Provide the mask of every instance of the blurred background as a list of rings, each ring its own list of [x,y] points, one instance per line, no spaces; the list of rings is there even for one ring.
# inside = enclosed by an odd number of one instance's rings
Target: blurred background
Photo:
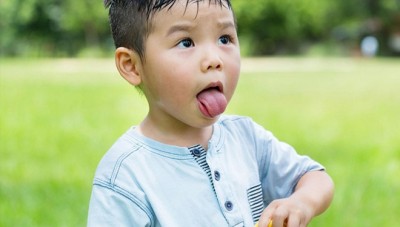
[[[328,211],[313,220],[309,227],[368,226],[397,227],[400,208],[400,129],[400,0],[232,0],[238,22],[239,36],[243,58],[240,82],[225,113],[249,116],[273,133],[281,140],[293,145],[300,154],[308,155],[324,165],[336,184],[335,198]],[[132,125],[136,125],[147,115],[146,99],[120,77],[114,65],[113,55],[114,47],[109,28],[106,10],[100,0],[0,0],[0,227],[17,226],[85,226],[93,178],[97,165],[104,154],[120,135]]]
[[[391,56],[400,56],[400,0],[304,0],[300,1],[284,0],[232,0],[236,12],[242,47],[242,54],[246,56],[275,55],[319,55],[352,56],[368,55]],[[0,56],[25,57],[80,57],[84,56],[97,57],[111,56],[114,50],[107,20],[107,13],[100,1],[78,0],[15,0],[11,1],[1,0],[0,5],[0,28],[1,32],[0,41]]]

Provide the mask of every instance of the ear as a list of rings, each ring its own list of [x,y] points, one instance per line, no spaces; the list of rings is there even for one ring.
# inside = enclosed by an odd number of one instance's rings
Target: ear
[[[131,84],[135,86],[136,86],[140,85],[141,81],[141,60],[138,54],[134,51],[124,47],[120,47],[116,49],[115,54],[115,58],[116,66],[121,76]]]

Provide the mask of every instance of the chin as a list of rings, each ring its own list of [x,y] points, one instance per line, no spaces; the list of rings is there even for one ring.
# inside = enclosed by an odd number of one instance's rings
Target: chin
[[[203,119],[201,123],[200,123],[198,128],[204,128],[212,125],[217,122],[221,115],[217,115],[219,116],[211,117],[213,118],[203,116]]]

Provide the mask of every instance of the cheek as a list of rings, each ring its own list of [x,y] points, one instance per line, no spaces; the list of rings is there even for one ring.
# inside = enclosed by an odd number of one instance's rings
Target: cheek
[[[192,87],[191,81],[194,81],[190,78],[188,78],[188,72],[184,71],[181,67],[176,67],[164,66],[164,70],[158,72],[157,81],[157,87],[158,85],[160,99],[169,100],[174,103],[178,103],[182,102],[190,97],[191,95],[190,91],[193,90]]]
[[[240,71],[240,59],[236,61],[233,61],[231,65],[228,67],[227,72],[227,88],[229,89],[229,93],[227,93],[227,97],[229,101],[233,95],[237,85],[239,79]]]
[[[229,93],[227,98],[230,100],[232,97],[236,89],[237,84],[238,82],[238,78],[240,77],[236,76],[231,78],[230,79],[228,83]]]

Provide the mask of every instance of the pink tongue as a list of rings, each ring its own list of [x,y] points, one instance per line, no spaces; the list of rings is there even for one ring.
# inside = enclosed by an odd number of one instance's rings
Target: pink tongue
[[[216,89],[209,89],[202,91],[197,97],[199,101],[199,107],[201,112],[206,116],[210,117],[214,117],[224,112],[224,111],[227,106],[227,101],[225,97],[221,92]]]

